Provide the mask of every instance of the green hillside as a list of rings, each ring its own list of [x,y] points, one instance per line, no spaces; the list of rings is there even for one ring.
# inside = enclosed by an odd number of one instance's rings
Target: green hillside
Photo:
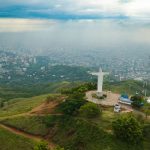
[[[118,118],[123,115],[121,113],[117,114],[113,112],[113,108],[111,107],[106,108],[99,106],[95,104],[91,105],[90,102],[87,102],[84,97],[86,91],[90,90],[94,90],[95,84],[87,83],[89,84],[82,84],[76,83],[72,84],[67,82],[65,82],[58,84],[54,84],[51,86],[51,90],[59,93],[57,94],[47,94],[25,98],[18,98],[12,99],[7,102],[6,101],[4,106],[0,108],[0,123],[10,127],[12,127],[29,134],[33,135],[40,136],[48,141],[65,148],[65,150],[126,150],[150,150],[149,136],[150,122],[145,118],[141,115],[135,113],[131,114],[135,117],[142,126],[143,131],[143,142],[136,145],[122,141],[114,135],[113,131],[112,122]],[[2,150],[6,150],[11,147],[15,150],[19,150],[20,146],[23,146],[23,148],[29,150],[33,148],[34,142],[29,140],[23,139],[26,142],[22,142],[22,138],[0,128],[0,141],[4,142]],[[109,83],[105,83],[105,89],[113,91],[113,92],[122,93],[134,94],[138,88],[138,90],[142,90],[142,83],[134,81],[125,81],[123,82]],[[46,101],[47,97],[50,98],[47,105],[51,102],[59,100],[59,104],[55,108],[53,112],[57,114],[34,114],[30,114],[30,111],[34,108],[40,105]],[[47,89],[50,89],[49,85],[48,88],[39,88],[38,93],[48,92]],[[93,107],[100,112],[96,117],[93,116],[94,112]],[[91,107],[83,107],[87,109],[85,112],[79,108],[86,105],[86,104],[90,104],[86,106],[93,106]],[[9,137],[13,139],[8,146],[7,143],[4,139],[9,139]],[[65,93],[66,100],[63,102],[63,98]],[[13,142],[16,142],[16,144],[13,148]],[[93,117],[86,117],[90,114]],[[61,89],[63,94],[63,95],[60,94]],[[129,91],[128,87],[132,87]],[[82,112],[86,113],[83,116]]]
[[[64,81],[62,82],[55,82],[42,84],[24,85],[6,85],[0,86],[0,100],[9,100],[15,98],[24,98],[31,97],[44,94],[53,93],[60,93],[61,89],[74,87],[84,82],[68,82]],[[104,83],[104,88],[105,90],[109,90],[113,92],[120,93],[126,93],[132,95],[138,92],[143,94],[142,91],[144,90],[142,82],[131,80],[127,80],[129,81],[113,82],[108,82],[108,81]],[[147,92],[147,95],[150,96],[150,86],[149,84],[146,88]],[[95,83],[95,80],[94,81]]]
[[[33,141],[18,135],[12,133],[4,129],[3,130],[0,126],[0,149],[3,150],[33,150],[34,146],[37,143]]]
[[[11,86],[6,85],[0,86],[0,99],[4,100],[8,100],[16,98],[26,98],[40,95],[44,94],[53,93],[60,93],[61,89],[71,87],[78,85],[79,82],[68,82],[64,81],[62,82],[58,82],[43,84],[24,85],[15,85]]]
[[[120,141],[110,132],[112,120],[113,121],[116,117],[111,111],[104,111],[104,113],[102,117],[95,119],[97,120],[93,119],[88,120],[84,118],[78,117],[73,117],[69,118],[64,116],[43,116],[39,117],[37,116],[29,117],[31,116],[25,117],[20,117],[4,120],[3,123],[17,128],[26,132],[29,133],[36,135],[47,136],[51,139],[58,145],[61,145],[61,147],[65,147],[66,150],[118,150],[122,149],[123,150],[149,150],[150,146],[148,139],[144,141],[144,145],[134,145]]]
[[[6,117],[14,115],[16,115],[28,112],[32,110],[34,108],[38,106],[44,102],[48,96],[54,97],[58,97],[58,94],[54,95],[55,94],[45,94],[47,95],[42,95],[34,97],[28,98],[20,98],[14,99],[10,101],[2,108],[0,108],[0,117]]]
[[[104,85],[104,89],[107,90],[117,93],[125,93],[131,95],[133,95],[137,92],[141,94],[145,94],[142,92],[145,88],[143,88],[143,82],[131,80],[126,80],[128,81],[114,82],[109,83],[111,82],[106,82]],[[147,95],[150,96],[150,84],[148,84],[147,88],[146,86]]]

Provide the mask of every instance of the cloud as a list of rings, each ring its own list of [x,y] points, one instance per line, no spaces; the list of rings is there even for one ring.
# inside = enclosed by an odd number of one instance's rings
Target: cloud
[[[64,19],[78,19],[107,18],[146,18],[148,19],[150,15],[150,1],[148,0],[95,0],[44,0],[20,0],[6,0],[4,1],[0,1],[0,17],[27,18],[43,18]]]
[[[131,17],[141,18],[145,18],[149,19],[150,17],[150,1],[146,0],[141,0],[143,1],[139,0],[135,0],[131,1],[132,2],[126,4],[124,9],[125,9],[126,14]]]
[[[45,20],[31,19],[33,20],[29,19],[16,19],[6,18],[2,18],[4,19],[0,19],[0,32],[18,32],[33,31],[31,32],[35,31],[46,30],[55,25],[56,23],[56,21],[52,20]]]
[[[17,51],[25,50],[23,51],[30,50],[36,54],[40,53],[41,54],[47,54],[52,51],[60,51],[61,55],[65,50],[69,56],[73,53],[79,53],[82,51],[84,55],[89,55],[85,52],[90,51],[95,54],[95,51],[105,51],[107,56],[110,52],[113,56],[120,52],[126,51],[131,52],[134,57],[138,50],[142,53],[146,51],[148,56],[150,47],[150,25],[137,22],[129,20],[128,21],[124,20],[110,20],[106,19],[98,20],[68,20],[64,21],[62,20],[56,21],[50,20],[18,19],[8,19],[0,21],[0,50],[19,50]]]

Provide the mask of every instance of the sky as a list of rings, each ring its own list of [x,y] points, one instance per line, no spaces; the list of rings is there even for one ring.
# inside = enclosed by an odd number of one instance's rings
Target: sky
[[[60,19],[84,19],[105,18],[127,18],[125,17],[134,18],[142,18],[149,19],[150,13],[150,1],[148,0],[4,0],[6,1],[0,0],[0,17],[15,18],[39,18]]]
[[[148,51],[150,48],[150,0],[0,0],[0,50],[7,49],[31,49],[36,52],[36,51],[41,52],[49,51],[58,49],[79,50],[88,50],[96,49],[103,50],[108,49],[113,50],[115,49],[116,51],[128,49],[129,52],[132,44],[132,49],[136,50],[136,49]]]

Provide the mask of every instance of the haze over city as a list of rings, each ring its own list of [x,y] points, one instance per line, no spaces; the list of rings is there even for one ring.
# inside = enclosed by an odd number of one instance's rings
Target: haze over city
[[[104,0],[106,1],[94,0],[90,1],[80,0],[75,1],[73,0],[52,0],[44,1],[40,0],[22,1],[12,0],[14,1],[7,0],[4,2],[0,1],[0,51],[8,51],[14,53],[21,54],[20,58],[26,55],[32,55],[33,58],[37,56],[44,56],[49,57],[49,61],[53,64],[89,67],[98,67],[100,66],[107,70],[113,70],[114,74],[122,77],[122,71],[126,70],[123,76],[126,78],[134,78],[138,77],[147,79],[149,75],[145,73],[149,71],[148,66],[150,62],[149,56],[150,54],[150,6],[147,0],[142,1],[138,0]]]
[[[0,0],[0,150],[150,150],[150,0]]]
[[[3,49],[10,50],[21,50],[25,51],[27,50],[36,53],[42,54],[46,54],[51,51],[54,51],[62,49],[69,51],[90,51],[94,50],[103,51],[109,51],[113,53],[126,52],[144,52],[147,56],[150,46],[150,6],[147,0],[142,1],[138,0],[111,0],[99,1],[95,0],[91,1],[79,0],[76,1],[72,0],[50,0],[46,1],[38,0],[25,1],[9,0],[3,1],[0,2],[0,38],[1,42],[0,47],[2,51]]]

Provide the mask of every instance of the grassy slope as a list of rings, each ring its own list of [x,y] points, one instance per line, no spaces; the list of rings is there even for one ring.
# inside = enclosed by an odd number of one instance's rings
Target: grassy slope
[[[123,93],[130,94],[128,95],[133,95],[137,92],[139,92],[143,91],[143,83],[138,81],[130,80],[126,81],[111,83],[106,83],[104,84],[104,88],[107,90],[109,90],[116,93],[121,93],[119,94]],[[147,89],[147,94],[150,95],[150,86],[148,86]]]
[[[50,131],[53,136],[53,140],[58,144],[65,148],[69,147],[72,150],[78,150],[74,148],[89,150],[121,150],[119,149],[128,150],[150,150],[150,145],[149,141],[145,140],[144,143],[144,147],[136,146],[129,146],[126,144],[121,142],[113,137],[111,133],[107,132],[111,129],[111,122],[116,116],[112,113],[112,109],[103,112],[103,116],[97,119],[90,120],[86,120],[82,118],[76,118],[69,121],[68,119],[59,116],[43,117],[30,116],[26,117],[17,117],[8,119],[4,121],[4,123],[13,126],[30,133],[44,136]],[[5,117],[22,113],[29,111],[43,102],[48,95],[39,96],[30,98],[25,98],[15,99],[9,102],[8,107],[7,105],[4,109],[0,109],[0,117]],[[133,87],[131,94],[137,90],[137,88],[141,88],[141,85],[138,85],[136,89],[134,88],[137,84],[132,81],[128,81],[128,82],[112,84],[105,88],[110,88],[112,91],[121,93],[128,90],[130,83]],[[80,147],[76,147],[77,144]],[[13,149],[16,150],[18,149]]]
[[[7,100],[9,100],[15,98],[26,98],[40,95],[44,94],[53,93],[59,93],[61,89],[74,86],[78,84],[78,82],[73,83],[69,82],[54,82],[56,83],[40,84],[36,84],[23,86],[23,85],[6,86],[0,86],[0,99]]]
[[[102,117],[96,119],[92,119],[88,120],[80,117],[69,119],[65,117],[61,116],[44,116],[40,117],[36,116],[20,117],[8,119],[3,121],[3,123],[20,129],[33,134],[45,135],[50,133],[50,135],[55,143],[71,150],[80,150],[78,149],[85,150],[121,150],[119,149],[128,150],[149,150],[150,146],[150,144],[147,139],[146,141],[145,139],[143,148],[141,145],[135,146],[129,145],[118,140],[109,132],[111,129],[111,122],[116,118],[116,114],[114,114],[111,108],[108,110],[104,110],[103,113]]]
[[[50,93],[59,93],[61,89],[69,87],[71,87],[75,86],[79,84],[79,82],[55,82],[53,83],[32,85],[24,86],[20,85],[10,86],[0,86],[0,99],[9,100],[14,98],[18,98],[22,97],[25,98],[40,95]],[[117,93],[127,93],[131,95],[136,93],[136,91],[142,91],[143,89],[143,85],[141,82],[130,80],[126,81],[111,83],[106,83],[105,82],[104,87],[106,90],[110,90]],[[148,95],[150,95],[150,86],[148,86],[147,89]]]
[[[9,149],[14,150],[33,150],[34,144],[35,146],[35,142],[32,142],[34,141],[28,139],[21,136],[15,135],[17,134],[10,133],[10,132],[5,130],[5,129],[0,128],[0,149],[3,150],[11,150]]]
[[[49,130],[44,121],[46,117],[47,116],[20,116],[22,117],[18,117],[7,119],[2,121],[3,123],[4,124],[5,124],[9,126],[14,127],[21,130],[22,131],[24,131],[31,134],[36,135],[44,136],[48,134],[48,130]]]
[[[48,95],[44,95],[28,98],[22,98],[14,99],[8,102],[8,106],[7,104],[4,108],[0,108],[0,117],[6,117],[19,114],[24,113],[25,113],[32,110],[33,108],[38,106],[45,101],[45,99],[49,96],[55,96],[52,94],[46,94]],[[56,96],[58,96],[57,93]]]

